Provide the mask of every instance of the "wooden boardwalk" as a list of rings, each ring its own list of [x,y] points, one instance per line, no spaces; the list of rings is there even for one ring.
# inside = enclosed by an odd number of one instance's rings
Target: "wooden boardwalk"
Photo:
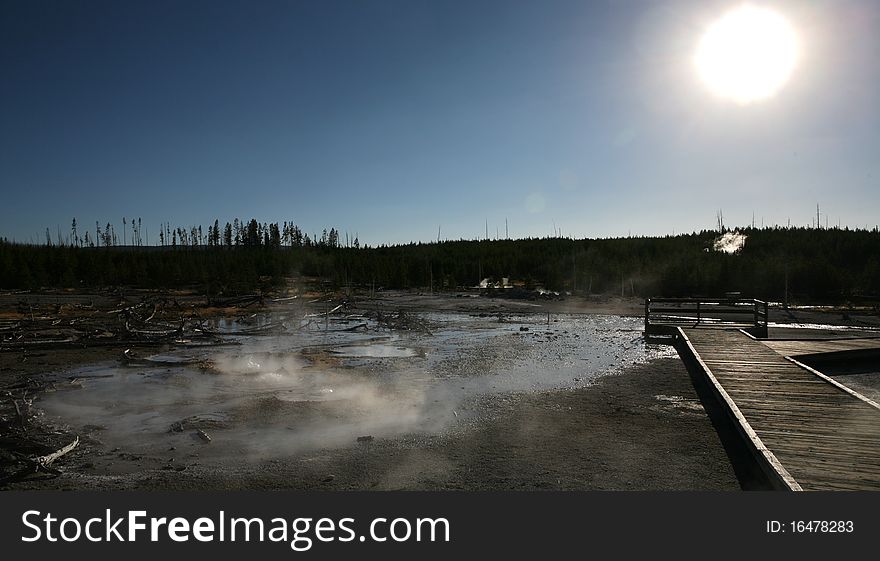
[[[702,369],[713,390],[751,447],[756,458],[777,486],[793,490],[880,490],[880,406],[815,371],[797,364],[765,344],[737,330],[694,328],[679,328],[678,349],[683,358]]]

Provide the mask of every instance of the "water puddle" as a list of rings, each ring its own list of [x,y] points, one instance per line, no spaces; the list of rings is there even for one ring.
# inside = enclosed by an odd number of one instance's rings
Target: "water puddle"
[[[383,344],[372,344],[366,345],[345,346],[332,349],[331,352],[335,355],[342,357],[362,357],[385,358],[402,358],[419,356],[421,354],[416,349],[408,347]]]
[[[850,326],[826,324],[808,323],[781,323],[771,322],[767,324],[769,328],[788,329],[803,329],[820,330],[839,331],[844,332],[851,331],[855,332],[860,331],[880,331],[877,328],[869,326]]]

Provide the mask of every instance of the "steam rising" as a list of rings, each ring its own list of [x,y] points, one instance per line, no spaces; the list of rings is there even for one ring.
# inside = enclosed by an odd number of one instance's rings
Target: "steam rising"
[[[393,335],[380,337],[352,334],[325,345],[323,334],[298,332],[268,337],[244,337],[236,350],[212,350],[199,357],[202,367],[165,361],[161,364],[136,365],[100,364],[71,373],[82,378],[72,387],[45,396],[41,406],[52,420],[68,423],[73,431],[101,441],[107,448],[156,457],[184,454],[203,462],[257,461],[287,457],[310,450],[369,445],[370,440],[357,437],[392,438],[408,434],[431,435],[465,428],[469,419],[480,414],[479,401],[496,399],[500,394],[584,385],[599,375],[654,356],[640,339],[637,319],[600,316],[563,319],[549,327],[533,316],[489,320],[454,314],[438,314],[431,320],[445,323],[431,335]],[[527,332],[519,329],[524,323],[531,326]],[[198,437],[199,429],[211,438]]]
[[[730,254],[737,253],[743,249],[747,236],[738,232],[726,232],[714,240],[714,250]]]

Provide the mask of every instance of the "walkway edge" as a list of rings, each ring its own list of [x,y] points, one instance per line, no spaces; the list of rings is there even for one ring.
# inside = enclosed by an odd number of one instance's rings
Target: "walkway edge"
[[[880,410],[880,404],[874,401],[860,393],[837,381],[809,366],[789,356],[784,356],[785,359],[801,368],[810,372],[830,384],[860,400],[877,409]]]

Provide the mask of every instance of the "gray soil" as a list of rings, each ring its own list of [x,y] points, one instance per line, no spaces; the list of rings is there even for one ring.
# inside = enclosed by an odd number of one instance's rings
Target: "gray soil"
[[[678,359],[666,358],[626,370],[623,374],[604,377],[588,388],[513,395],[496,400],[480,423],[440,435],[409,435],[324,449],[261,462],[202,463],[198,456],[175,457],[175,450],[161,456],[129,454],[125,449],[109,449],[90,439],[58,463],[64,472],[58,477],[17,482],[7,488],[26,489],[411,489],[429,490],[550,489],[646,490],[735,490],[741,488],[716,432],[699,403],[687,373]]]
[[[64,423],[42,411],[40,391],[35,393],[30,426],[11,430],[11,412],[1,410],[0,464],[13,465],[23,457],[49,453],[80,436],[80,445],[53,465],[60,473],[7,478],[1,489],[174,489],[517,490],[554,489],[609,490],[733,490],[752,488],[727,441],[721,437],[703,407],[684,365],[678,358],[661,358],[620,368],[568,387],[498,390],[435,406],[446,413],[441,428],[367,432],[372,438],[356,439],[351,434],[293,449],[254,454],[252,450],[237,453],[231,439],[223,442],[224,429],[209,425],[226,421],[208,418],[207,432],[221,436],[212,442],[199,441],[191,428],[180,434],[160,432],[149,447],[134,438],[127,442],[109,438],[108,426]],[[547,314],[588,314],[640,315],[644,302],[636,299],[594,298],[563,301],[513,301],[458,295],[388,294],[364,304],[364,308],[436,313],[465,313],[487,323],[480,328],[503,328],[502,314],[531,314],[539,324]],[[435,375],[467,380],[468,372],[502,365],[503,372],[516,353],[538,352],[539,364],[557,362],[553,349],[578,349],[584,343],[573,334],[547,323],[545,328],[499,335],[512,344],[470,348],[435,364]],[[53,373],[55,386],[65,382],[65,373],[79,366],[119,362],[121,348],[103,347],[0,352],[0,387],[9,387]],[[250,431],[272,430],[276,436],[286,427],[358,421],[360,411],[348,411],[344,402],[290,402],[273,398],[253,399],[233,411],[233,420],[246,419]],[[332,370],[338,378],[369,374],[381,378],[384,365],[411,358],[384,357],[362,361],[361,366]],[[779,312],[777,321],[832,323],[833,316],[808,311],[791,318]],[[872,332],[875,315],[845,318]],[[139,355],[173,352],[173,347],[132,348]],[[311,358],[338,362],[341,358],[324,352]],[[420,336],[429,347],[432,336]]]

